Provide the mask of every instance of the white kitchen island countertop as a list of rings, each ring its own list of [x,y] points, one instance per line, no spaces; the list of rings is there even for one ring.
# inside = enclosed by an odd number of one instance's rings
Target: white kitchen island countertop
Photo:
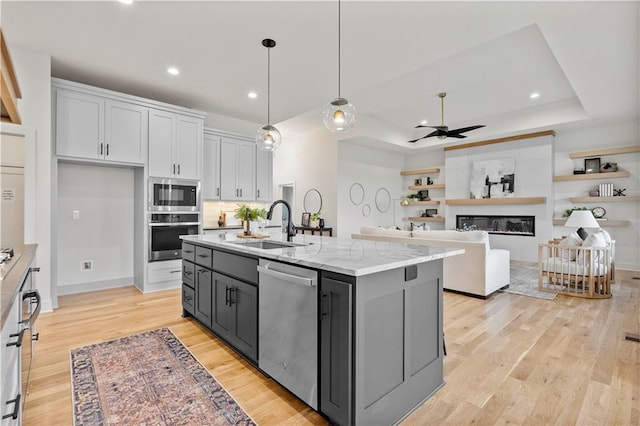
[[[317,269],[330,271],[351,276],[362,276],[379,272],[431,261],[465,253],[464,249],[415,245],[397,243],[299,234],[292,238],[292,243],[303,245],[291,247],[270,249],[263,249],[249,246],[243,244],[259,241],[259,239],[239,238],[234,235],[227,234],[224,239],[217,235],[196,235],[182,236],[183,241],[214,248],[223,249],[267,259],[272,259]],[[286,241],[283,233],[277,232],[271,232],[269,237],[264,239],[272,241]]]

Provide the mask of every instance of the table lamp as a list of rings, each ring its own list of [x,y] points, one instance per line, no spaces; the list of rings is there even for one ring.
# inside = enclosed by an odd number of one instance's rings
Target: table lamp
[[[601,227],[590,210],[574,210],[566,222],[564,227],[577,228],[577,232],[580,237],[584,240],[588,235],[584,228],[595,228],[597,229]]]

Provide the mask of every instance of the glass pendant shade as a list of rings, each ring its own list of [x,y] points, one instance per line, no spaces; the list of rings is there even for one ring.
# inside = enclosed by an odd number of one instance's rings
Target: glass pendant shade
[[[336,98],[325,106],[323,113],[323,122],[326,128],[333,132],[346,132],[354,127],[356,120],[356,109],[346,98]]]
[[[277,149],[281,142],[281,134],[277,128],[269,124],[263,126],[257,131],[256,138],[257,147],[264,151],[268,151],[272,152]]]

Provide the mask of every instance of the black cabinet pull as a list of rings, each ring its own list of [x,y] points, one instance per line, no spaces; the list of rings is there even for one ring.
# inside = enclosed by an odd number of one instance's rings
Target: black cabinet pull
[[[185,276],[191,276],[192,274],[192,272],[190,271],[185,271],[183,272]]]
[[[107,142],[106,147],[106,154],[108,157],[109,153],[109,145]]]
[[[218,187],[216,191],[216,196],[220,196],[220,188]]]
[[[174,162],[173,167],[173,173],[175,176],[176,172],[176,165]]]
[[[187,249],[183,250],[184,253],[193,253],[193,250],[185,250]]]
[[[181,168],[180,170],[180,165],[179,163],[177,168],[178,172],[178,175],[180,175],[181,171],[180,172]]]
[[[5,419],[10,418],[14,420],[16,420],[18,417],[19,412],[20,408],[21,394],[18,394],[15,399],[10,400],[6,402],[6,406],[7,405],[14,403],[14,408],[12,413],[2,416],[2,419]]]
[[[320,308],[321,319],[325,318],[326,317],[330,314],[330,306],[328,298],[328,294],[324,292],[322,292],[321,297],[321,310]]]
[[[260,198],[260,191],[258,188],[257,193],[257,198]]]
[[[230,288],[227,286],[225,286],[225,298],[226,298],[225,302],[225,306],[229,306],[230,296],[229,298],[230,290],[229,292]]]
[[[14,342],[10,342],[6,344],[7,347],[14,346],[18,348],[20,348],[21,347],[23,338],[25,333],[27,329],[25,328],[18,333],[13,333],[8,336],[11,337],[18,337],[18,339]]]
[[[210,256],[207,255],[196,255],[200,258],[206,258]]]
[[[103,155],[103,143],[100,143],[100,155]]]

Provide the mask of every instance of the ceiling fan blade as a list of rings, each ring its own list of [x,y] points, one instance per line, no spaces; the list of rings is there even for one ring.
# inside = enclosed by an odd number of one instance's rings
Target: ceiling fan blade
[[[451,133],[447,134],[447,137],[452,138],[456,138],[460,139],[468,137],[467,136],[459,134],[454,134]]]
[[[436,126],[422,125],[418,125],[414,127],[417,128],[431,128],[441,130],[445,130],[445,131],[449,128],[446,126]]]
[[[462,128],[451,130],[447,133],[449,133],[449,135],[458,134],[466,132],[480,128],[487,126],[485,125],[475,125],[473,126]]]
[[[442,134],[445,134],[440,130],[436,130],[428,134],[427,135],[417,139],[408,141],[409,143],[413,143],[418,141],[429,137],[438,136]]]

